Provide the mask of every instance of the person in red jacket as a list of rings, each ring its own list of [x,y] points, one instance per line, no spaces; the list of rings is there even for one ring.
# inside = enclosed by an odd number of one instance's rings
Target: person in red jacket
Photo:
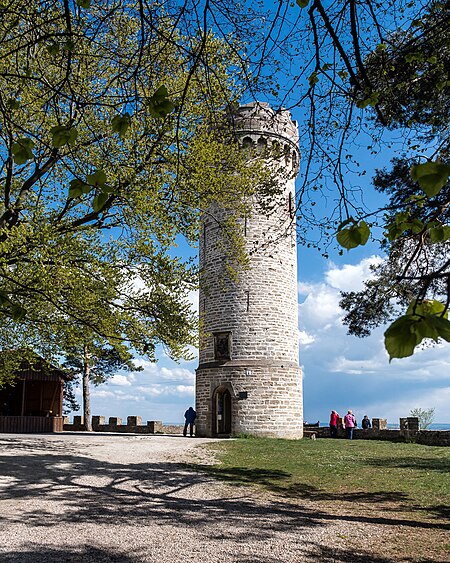
[[[334,410],[331,411],[329,427],[330,427],[330,435],[333,439],[337,437],[337,429],[339,417],[339,414]]]

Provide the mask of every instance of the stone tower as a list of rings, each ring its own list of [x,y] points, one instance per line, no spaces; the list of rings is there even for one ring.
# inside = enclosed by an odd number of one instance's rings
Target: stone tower
[[[202,272],[199,302],[200,314],[203,320],[205,334],[199,354],[199,366],[196,372],[196,432],[198,436],[215,436],[245,433],[261,436],[301,438],[303,434],[302,385],[298,354],[298,321],[296,243],[294,221],[295,208],[294,183],[298,171],[299,155],[297,126],[286,109],[276,113],[265,103],[253,103],[239,107],[234,118],[235,126],[241,145],[259,148],[276,148],[280,158],[279,162],[287,172],[282,197],[277,198],[277,209],[269,216],[257,211],[244,223],[245,244],[250,254],[250,268],[241,273],[237,282],[228,281],[223,274],[223,256],[217,246],[219,209],[205,215],[200,243],[200,265]]]

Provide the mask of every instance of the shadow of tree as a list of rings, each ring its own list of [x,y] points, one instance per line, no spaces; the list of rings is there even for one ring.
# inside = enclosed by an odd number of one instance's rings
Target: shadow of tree
[[[393,563],[393,559],[375,555],[367,551],[359,550],[351,550],[335,547],[331,548],[316,544],[310,544],[310,547],[308,551],[308,561],[314,562],[312,561],[322,562],[326,561],[332,562],[351,561],[351,563]],[[407,557],[402,557],[402,563],[416,563],[418,559]],[[435,563],[434,559],[428,559],[421,558],[419,563]]]
[[[81,455],[75,444],[69,447],[63,442],[53,441],[51,450],[35,443],[28,445],[23,442],[8,441],[10,454],[0,455],[0,501],[12,499],[16,502],[27,502],[27,526],[49,526],[63,522],[90,522],[115,523],[119,517],[123,526],[132,526],[137,522],[151,519],[197,529],[216,523],[219,534],[223,519],[227,520],[228,525],[235,525],[238,537],[240,527],[244,529],[242,537],[254,537],[267,538],[270,534],[287,527],[315,527],[324,525],[320,514],[284,503],[270,503],[270,506],[257,504],[241,491],[231,498],[229,492],[221,497],[213,476],[186,466],[170,462],[126,464],[107,462]],[[0,514],[1,523],[19,523],[23,519],[19,511]],[[64,509],[58,511],[44,510],[39,503],[40,498],[55,502]],[[209,499],[195,493],[198,487],[216,489]],[[267,529],[267,516],[270,508],[271,530]],[[250,531],[245,523],[248,518],[252,518],[252,526]]]
[[[53,439],[50,443],[11,438],[0,440],[0,501],[14,501],[15,510],[0,512],[0,520],[3,527],[23,524],[25,506],[27,528],[49,527],[60,524],[81,522],[90,524],[115,525],[119,522],[124,531],[152,522],[180,527],[184,533],[204,531],[207,541],[228,540],[227,530],[233,530],[233,541],[244,546],[253,540],[267,542],[279,532],[290,532],[294,538],[305,531],[323,528],[336,521],[336,512],[314,504],[302,503],[298,500],[325,500],[335,502],[337,511],[343,500],[373,503],[388,500],[401,502],[403,498],[396,493],[352,493],[353,496],[331,495],[306,484],[293,485],[286,490],[280,483],[290,475],[280,470],[228,468],[224,469],[203,465],[191,465],[168,462],[122,463],[104,461],[85,455],[80,445],[73,441]],[[26,563],[46,561],[81,561],[137,563],[144,561],[138,553],[124,554],[112,550],[85,545],[80,547],[81,553],[73,548],[62,551],[38,547],[28,552],[2,550],[1,561]],[[447,529],[441,522],[425,522],[372,512],[364,514],[339,514],[339,520],[349,523],[377,524],[391,528],[401,525],[410,528]],[[350,550],[333,550],[328,553],[323,546],[312,544],[308,561],[337,561],[387,563],[388,559],[357,556]],[[217,478],[231,483],[260,484],[287,498],[279,499],[273,497],[256,500],[254,491],[242,488],[230,489],[218,484]],[[278,560],[267,555],[248,559],[253,563],[274,563]],[[244,557],[235,560],[244,563]]]
[[[418,507],[408,503],[408,495],[398,491],[380,491],[374,492],[364,491],[344,492],[340,491],[336,493],[328,492],[306,483],[279,484],[279,482],[290,476],[288,473],[276,470],[250,469],[235,467],[224,468],[212,466],[197,465],[193,466],[198,471],[203,471],[229,483],[261,485],[269,491],[278,495],[292,499],[322,502],[335,503],[338,508],[345,502],[351,503],[368,504],[383,503],[383,513],[425,511],[438,516],[445,516],[445,507]],[[379,516],[364,516],[360,514],[353,516],[340,513],[339,517],[343,520],[392,525],[402,525],[412,527],[443,529],[450,529],[450,525],[443,522],[426,522],[422,520],[415,520],[407,518]],[[319,517],[327,519],[336,517],[323,514]]]
[[[117,551],[90,546],[83,546],[78,549],[67,548],[61,549],[46,547],[37,547],[33,550],[1,552],[1,559],[2,563],[47,563],[50,561],[57,561],[67,563],[78,563],[82,561],[97,563],[142,563],[145,561],[139,557]]]
[[[426,471],[438,471],[442,473],[450,472],[450,460],[443,458],[423,458],[407,457],[401,458],[398,457],[394,458],[386,458],[380,459],[374,458],[365,460],[365,463],[374,467],[378,467],[405,468]]]

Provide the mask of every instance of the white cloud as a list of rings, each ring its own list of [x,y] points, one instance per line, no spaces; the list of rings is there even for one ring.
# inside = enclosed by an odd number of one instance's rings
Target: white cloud
[[[305,331],[303,331],[299,330],[299,344],[302,346],[306,346],[313,343],[315,341],[315,337],[314,336],[309,334]]]
[[[194,382],[195,378],[194,374],[190,371],[184,368],[175,368],[169,369],[171,368],[162,367],[159,371],[159,375],[160,379],[167,381],[190,381]]]
[[[193,395],[195,391],[194,385],[167,385],[156,384],[152,385],[144,386],[139,386],[137,389],[138,392],[145,396],[152,397],[173,396],[172,395],[178,396]]]
[[[193,395],[195,391],[195,389],[194,385],[189,386],[183,385],[177,385],[176,388],[177,393],[181,395]]]
[[[436,407],[436,422],[450,421],[448,412],[450,375],[450,346],[446,343],[415,350],[413,357],[390,361],[384,347],[383,327],[379,327],[367,338],[358,338],[348,335],[346,327],[342,325],[343,311],[339,308],[340,290],[361,290],[363,281],[371,276],[370,264],[379,263],[382,258],[374,256],[363,260],[358,264],[338,266],[331,265],[321,281],[314,283],[304,281],[298,284],[299,295],[303,297],[303,301],[299,306],[299,342],[304,375],[304,404],[305,416],[312,420],[327,420],[328,409],[337,408],[340,412],[352,407],[358,416],[366,414],[388,418],[389,422],[398,423],[399,416],[406,416],[416,405],[423,408]]]
[[[109,381],[109,384],[120,386],[131,386],[134,379],[134,376],[131,381],[129,377],[129,376],[119,374],[115,374]]]
[[[316,285],[309,285],[308,290],[307,297],[299,307],[300,322],[301,330],[304,330],[304,326],[317,329],[320,328],[327,328],[330,324],[334,324],[342,314],[339,304],[340,296],[337,290],[324,284],[318,284]]]
[[[331,263],[329,269],[325,275],[325,279],[328,285],[340,291],[359,291],[363,289],[364,285],[364,281],[371,279],[374,275],[371,269],[371,265],[378,265],[384,261],[380,256],[375,255],[365,259],[355,265],[347,264],[341,267],[339,267]]]
[[[380,359],[376,357],[365,359],[350,360],[343,356],[334,357],[331,363],[330,361],[329,371],[333,372],[359,375],[364,374],[377,374],[385,366],[386,362],[380,361]]]
[[[381,418],[387,418],[388,422],[394,423],[398,423],[400,417],[408,416],[411,410],[415,408],[435,408],[435,422],[449,422],[448,409],[450,402],[450,386],[426,390],[422,388],[416,388],[412,385],[409,392],[398,398],[393,398],[381,401],[375,400],[359,407],[355,407],[361,412],[364,411],[378,413]]]
[[[138,394],[129,393],[125,393],[119,390],[115,391],[111,391],[103,389],[99,389],[95,388],[95,389],[91,390],[91,398],[112,399],[116,400],[119,399],[122,401],[128,401],[139,402],[143,400],[142,396]]]

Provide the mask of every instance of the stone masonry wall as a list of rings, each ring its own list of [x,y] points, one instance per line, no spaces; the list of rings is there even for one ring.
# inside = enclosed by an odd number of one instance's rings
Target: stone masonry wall
[[[235,125],[243,147],[279,149],[279,166],[283,168],[283,191],[274,202],[276,211],[269,214],[262,212],[255,199],[252,216],[240,219],[251,268],[240,272],[238,282],[231,280],[226,273],[226,254],[221,246],[222,241],[221,225],[226,217],[225,211],[214,207],[204,216],[200,245],[201,279],[199,301],[200,316],[204,324],[204,334],[200,346],[196,385],[197,435],[214,436],[214,394],[216,389],[225,386],[230,390],[232,405],[232,434],[247,433],[270,436],[301,437],[303,429],[301,372],[298,365],[298,320],[296,243],[293,217],[295,213],[295,191],[294,182],[298,169],[299,156],[297,127],[286,110],[276,114],[266,104],[250,104],[239,109]],[[229,358],[217,358],[215,334],[229,334]]]
[[[211,435],[214,411],[213,404],[213,391],[222,385],[230,384],[232,407],[232,435],[249,434],[260,436],[290,438],[298,438],[302,436],[303,422],[301,375],[299,368],[273,363],[266,366],[259,365],[247,368],[229,365],[214,369],[202,369],[197,371],[196,393],[197,399],[197,407],[196,434],[200,436]]]
[[[165,425],[160,421],[147,421],[146,425],[143,425],[141,417],[135,416],[128,416],[126,425],[122,423],[122,419],[117,417],[110,417],[107,424],[104,416],[92,416],[92,427],[94,432],[107,432],[122,433],[145,434],[182,434],[184,425]],[[86,430],[82,416],[74,416],[71,424],[67,415],[63,421],[63,431],[84,431]]]

